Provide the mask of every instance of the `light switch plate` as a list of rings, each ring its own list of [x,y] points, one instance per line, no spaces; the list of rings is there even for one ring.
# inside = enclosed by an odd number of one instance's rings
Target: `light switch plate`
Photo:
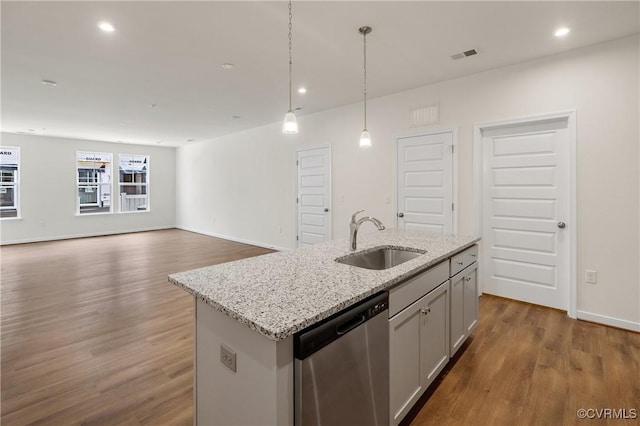
[[[597,280],[597,271],[590,270],[586,270],[586,280],[585,278],[586,283],[595,284],[596,284]]]

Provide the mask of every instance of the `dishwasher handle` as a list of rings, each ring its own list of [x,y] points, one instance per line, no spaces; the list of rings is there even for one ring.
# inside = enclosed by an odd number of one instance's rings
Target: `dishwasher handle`
[[[388,292],[381,292],[351,306],[346,309],[299,332],[294,335],[294,357],[299,360],[303,360],[355,329],[361,326],[374,317],[388,311]]]
[[[336,332],[338,336],[344,335],[345,334],[356,327],[365,322],[366,318],[364,314],[360,314],[336,326]]]

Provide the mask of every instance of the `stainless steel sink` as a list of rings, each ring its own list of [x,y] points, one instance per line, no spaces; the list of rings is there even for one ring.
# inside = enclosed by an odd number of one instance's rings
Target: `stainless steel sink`
[[[403,249],[399,248],[380,247],[375,249],[335,259],[336,262],[357,267],[374,270],[382,270],[391,268],[413,259],[427,252],[424,251]]]

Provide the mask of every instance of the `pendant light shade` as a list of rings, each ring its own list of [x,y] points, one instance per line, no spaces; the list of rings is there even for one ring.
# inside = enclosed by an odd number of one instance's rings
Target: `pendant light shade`
[[[367,56],[366,41],[366,37],[372,30],[372,28],[368,26],[364,26],[359,28],[359,33],[363,34],[364,56],[363,54],[364,82],[363,94],[364,100],[364,128],[361,134],[359,144],[360,148],[366,148],[371,147],[372,144],[370,135],[367,129]]]
[[[298,129],[297,120],[292,108],[292,4],[291,0],[289,0],[288,6],[289,12],[289,23],[288,27],[289,31],[288,36],[289,68],[289,107],[288,111],[285,116],[283,124],[283,134],[298,134]]]
[[[293,111],[289,110],[286,114],[284,119],[282,132],[285,134],[298,134],[298,126],[296,117]]]
[[[367,129],[364,129],[361,134],[360,138],[359,145],[362,148],[366,148],[371,146],[371,140],[370,135]]]

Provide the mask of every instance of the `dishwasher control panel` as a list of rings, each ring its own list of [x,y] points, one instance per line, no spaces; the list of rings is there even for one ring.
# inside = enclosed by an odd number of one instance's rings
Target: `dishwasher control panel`
[[[369,308],[368,313],[368,317],[372,317],[382,312],[388,308],[388,304],[387,300],[385,300],[375,304],[375,305]]]

